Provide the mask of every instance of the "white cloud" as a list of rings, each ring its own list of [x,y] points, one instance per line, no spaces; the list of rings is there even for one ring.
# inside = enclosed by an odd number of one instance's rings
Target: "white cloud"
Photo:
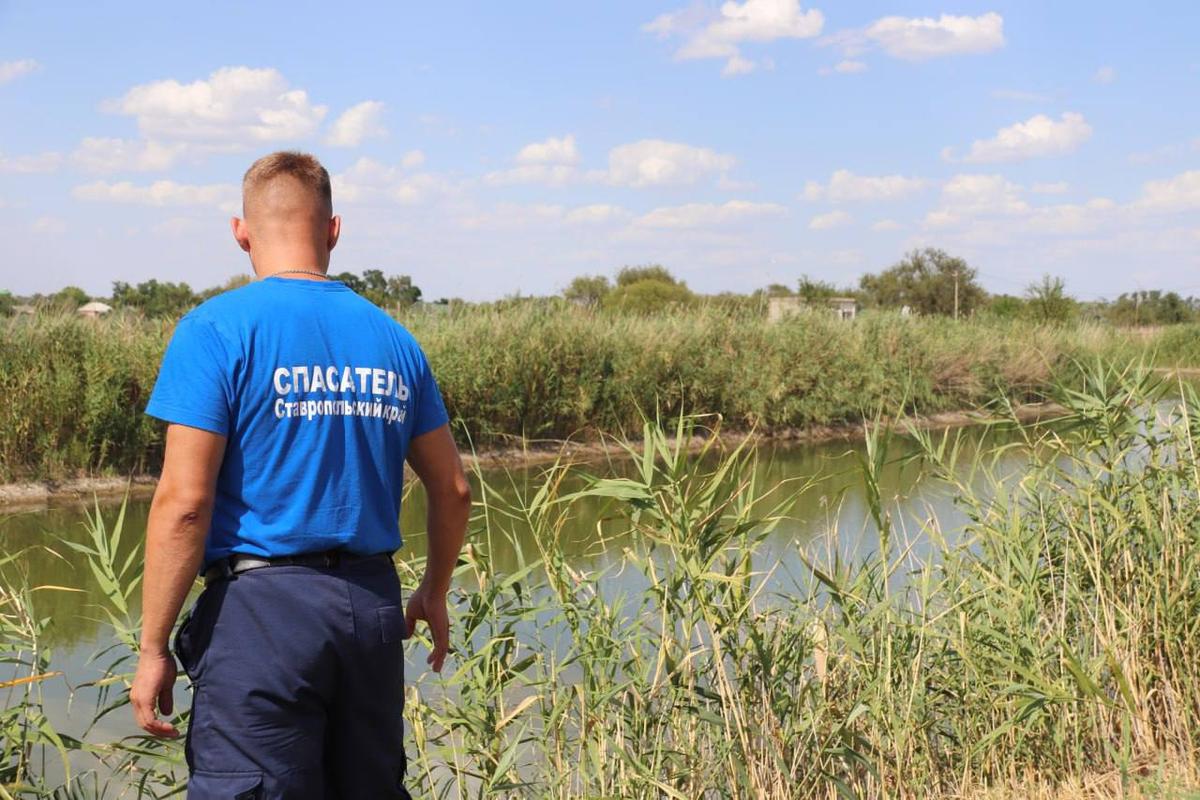
[[[723,204],[712,204],[694,203],[678,206],[656,208],[634,221],[637,226],[652,228],[693,228],[723,225],[754,217],[783,214],[787,209],[774,203],[758,203],[741,200],[731,200]]]
[[[369,100],[357,104],[344,111],[332,125],[325,141],[331,146],[340,147],[356,147],[369,138],[377,138],[385,136],[387,132],[381,121],[384,105],[381,101]]]
[[[1094,81],[1098,83],[1107,85],[1113,83],[1117,78],[1117,70],[1111,66],[1101,66],[1096,72],[1093,77]]]
[[[992,12],[976,17],[943,14],[938,18],[912,18],[896,16],[883,17],[872,24],[864,31],[866,38],[878,44],[888,54],[905,60],[920,61],[943,56],[985,53],[998,49],[1004,45],[1003,20],[999,14]]]
[[[812,202],[823,197],[835,203],[863,201],[883,201],[895,199],[919,191],[927,186],[928,182],[920,178],[899,175],[869,176],[856,175],[848,170],[841,169],[833,173],[827,186],[811,181],[807,182],[804,191],[804,197]]]
[[[516,155],[517,166],[508,169],[489,172],[483,178],[484,183],[495,186],[514,184],[539,184],[553,186],[562,186],[580,177],[575,165],[579,158],[574,136],[567,135],[559,138],[551,137],[546,140],[525,145]]]
[[[728,59],[720,74],[725,77],[732,77],[737,75],[748,74],[756,69],[756,64],[752,61],[741,56],[735,54]]]
[[[34,234],[53,235],[62,234],[66,232],[67,228],[65,221],[60,218],[52,216],[41,216],[32,223],[31,230]]]
[[[1070,190],[1069,184],[1060,180],[1059,182],[1037,182],[1032,185],[1031,191],[1038,194],[1063,194]]]
[[[1144,183],[1139,199],[1134,204],[1136,208],[1149,211],[1164,212],[1171,212],[1200,209],[1200,169],[1184,172],[1170,178]]]
[[[71,155],[72,160],[86,172],[107,173],[122,171],[160,171],[170,169],[188,149],[187,144],[179,142],[168,144],[152,140],[131,140],[115,138],[88,137],[84,139]]]
[[[943,149],[943,157],[948,161],[960,160],[967,163],[1013,162],[1031,158],[1070,154],[1091,137],[1092,129],[1081,114],[1066,111],[1057,122],[1046,115],[1040,114],[1000,130],[993,138],[973,142],[968,153],[961,160],[955,157],[951,148]]]
[[[618,206],[606,204],[591,204],[573,209],[566,214],[565,221],[572,224],[603,224],[626,219],[631,215],[627,210]]]
[[[900,230],[905,227],[893,219],[884,219],[876,222],[871,226],[871,230],[879,232],[888,232]]]
[[[839,62],[833,67],[824,67],[817,71],[819,74],[825,76],[833,74],[855,74],[867,71],[868,65],[861,61],[847,59]]]
[[[726,0],[716,12],[697,6],[663,14],[643,26],[644,31],[655,33],[661,38],[678,37],[684,41],[674,55],[679,60],[717,58],[727,59],[723,74],[729,76],[747,73],[753,69],[753,64],[741,55],[740,46],[749,42],[770,42],[781,39],[802,39],[818,36],[823,28],[824,18],[820,11],[813,9],[806,11],[802,9],[799,0]]]
[[[32,59],[21,59],[12,61],[0,62],[0,84],[7,83],[25,75],[40,69],[40,64],[36,61]]]
[[[999,174],[957,174],[943,184],[939,207],[927,213],[923,222],[925,228],[944,228],[959,224],[967,219],[982,216],[1006,216],[1023,215],[1031,209],[1022,196],[1022,187]]]
[[[7,157],[0,153],[0,173],[9,173],[26,174],[52,172],[58,168],[63,160],[60,153],[51,151],[32,155],[26,155]]]
[[[732,168],[737,162],[733,156],[718,153],[710,149],[674,142],[652,139],[647,139],[613,148],[609,154],[609,168],[607,180],[613,184],[637,187],[692,184],[711,173],[722,173]]]
[[[331,177],[334,203],[352,203],[395,202],[404,205],[416,205],[426,203],[436,197],[451,194],[455,188],[442,176],[430,173],[409,173],[401,167],[387,165],[370,158],[362,157],[346,170]],[[409,157],[413,151],[402,158],[402,166],[406,160],[410,163],[417,160]]]
[[[416,149],[405,152],[402,157],[401,162],[401,166],[405,169],[414,169],[423,165],[426,159],[424,154],[420,149]]]
[[[852,221],[852,217],[844,211],[838,210],[818,215],[811,218],[808,227],[813,230],[825,230],[843,226]]]
[[[516,156],[517,163],[525,165],[548,164],[574,164],[578,162],[579,158],[574,135],[567,135],[559,138],[551,137],[543,141],[531,143],[523,147]]]
[[[484,175],[483,182],[489,185],[496,186],[516,184],[538,184],[552,186],[562,186],[578,177],[578,172],[573,166],[564,164],[527,164],[504,170],[490,172]]]
[[[555,204],[524,204],[500,203],[488,211],[460,218],[459,223],[463,228],[475,230],[480,229],[509,230],[533,227],[541,228],[552,223],[561,223],[566,212],[563,206]]]
[[[172,79],[157,81],[133,87],[121,99],[105,104],[107,110],[135,117],[140,131],[146,137],[243,144],[261,143],[306,138],[314,133],[327,112],[327,107],[312,104],[304,90],[291,88],[280,72],[272,68],[225,67],[215,71],[206,79],[184,84]]]
[[[128,182],[110,183],[102,181],[77,186],[71,191],[74,198],[89,201],[160,206],[207,205],[223,207],[240,199],[240,187],[230,184],[191,185],[163,179],[148,185],[139,186]]]

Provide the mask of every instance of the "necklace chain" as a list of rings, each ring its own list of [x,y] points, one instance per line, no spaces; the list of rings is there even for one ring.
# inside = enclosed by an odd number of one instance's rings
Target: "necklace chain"
[[[310,270],[281,270],[266,276],[270,277],[287,274],[297,274],[316,275],[329,281],[328,275],[324,273]]]

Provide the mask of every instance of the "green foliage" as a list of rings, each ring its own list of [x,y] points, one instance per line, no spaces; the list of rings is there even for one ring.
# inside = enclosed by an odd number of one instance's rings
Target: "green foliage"
[[[119,281],[113,283],[112,301],[115,308],[134,309],[149,317],[160,318],[178,318],[197,304],[199,300],[187,283],[158,282],[155,278],[135,286]]]
[[[0,290],[0,318],[10,316],[15,312],[15,308],[17,304],[15,297],[7,290]]]
[[[880,307],[898,309],[905,306],[922,315],[954,316],[956,309],[959,316],[968,316],[986,300],[986,293],[976,280],[977,274],[963,259],[951,256],[938,248],[911,251],[901,262],[877,275],[869,274],[860,278],[860,287],[868,304]]]
[[[1158,290],[1149,290],[1123,294],[1107,308],[1108,318],[1116,324],[1131,326],[1154,325],[1166,325],[1197,321],[1197,301],[1193,298],[1184,299],[1177,292],[1165,292]]]
[[[840,295],[837,287],[832,283],[809,277],[808,275],[803,275],[798,283],[797,294],[810,304],[821,304],[831,298]],[[843,294],[851,294],[851,292],[843,292]]]
[[[619,285],[606,299],[604,305],[606,310],[627,314],[654,314],[689,305],[696,299],[684,283],[647,279]]]
[[[412,305],[420,299],[422,293],[419,287],[413,285],[411,277],[407,275],[385,276],[381,270],[375,269],[364,270],[361,277],[349,272],[338,273],[329,277],[342,282],[354,291],[379,306],[386,309],[401,308]]]
[[[662,265],[653,264],[653,265],[623,267],[618,273],[616,280],[617,287],[621,288],[645,281],[652,281],[675,285],[681,283]]]
[[[569,301],[586,308],[598,308],[611,291],[612,287],[607,277],[602,275],[588,276],[582,275],[575,277],[563,292],[563,297]]]
[[[906,529],[901,504],[883,485],[884,468],[895,462],[888,433],[869,425],[859,475],[866,489],[869,553],[845,552],[841,499],[829,496],[827,536],[792,544],[805,567],[785,574],[771,531],[786,530],[791,499],[810,485],[796,479],[764,486],[755,452],[744,445],[725,450],[697,416],[644,423],[626,469],[589,476],[579,491],[564,490],[570,467],[558,462],[536,476],[513,476],[520,494],[510,502],[485,477],[450,596],[452,655],[443,674],[408,674],[408,784],[415,796],[501,798],[869,798],[1188,796],[1169,787],[1200,785],[1193,756],[1200,751],[1200,489],[1200,396],[1188,387],[1174,398],[1148,372],[1087,361],[1051,392],[1067,414],[1051,426],[1013,427],[1020,442],[976,449],[978,432],[914,433],[921,453],[905,465],[957,499],[953,517],[923,516]],[[40,687],[52,679],[73,686],[41,644],[47,624],[21,581],[0,581],[0,686],[10,690],[0,721],[0,790],[16,797],[105,797],[127,785],[129,797],[169,797],[185,788],[180,743],[116,736],[97,724],[78,739],[59,734],[44,711]],[[104,589],[103,609],[121,639],[91,661],[114,664],[87,689],[101,689],[94,720],[126,709],[137,563],[121,553],[122,516],[110,527],[97,512],[81,550]],[[585,504],[601,503],[597,534],[608,555],[595,568],[579,568],[563,545],[564,530]],[[407,586],[422,573],[423,559],[410,557],[398,567]],[[70,756],[75,772],[63,782],[54,777]],[[416,629],[413,643],[429,646],[425,628]]]
[[[254,279],[248,274],[240,274],[231,277],[222,284],[205,290],[199,296],[199,300],[203,301],[232,290],[238,289],[250,284]]]
[[[1027,288],[1025,310],[1029,317],[1038,323],[1044,324],[1061,323],[1070,319],[1076,312],[1076,302],[1066,294],[1064,281],[1060,278],[1045,275],[1040,282],[1032,284]]]
[[[994,295],[989,298],[983,310],[989,315],[999,319],[1010,320],[1021,317],[1025,314],[1026,304],[1022,298],[1010,295],[1005,294],[1001,295]]]
[[[88,294],[80,288],[75,286],[67,286],[57,292],[49,298],[49,302],[54,306],[68,311],[72,311],[76,310],[83,305],[89,302],[90,298]]]
[[[851,326],[825,314],[806,314],[782,324],[768,324],[760,307],[742,300],[725,304],[713,302],[651,314],[587,313],[562,300],[523,300],[503,309],[457,305],[412,307],[400,317],[429,355],[451,414],[464,421],[480,445],[491,446],[517,439],[584,437],[640,430],[642,413],[657,407],[670,416],[697,407],[721,414],[728,428],[780,430],[860,421],[874,409],[905,399],[905,411],[921,413],[957,410],[987,401],[999,391],[1016,400],[1039,399],[1054,374],[1073,371],[1073,359],[1100,354],[1123,362],[1160,350],[1156,336],[1132,338],[1111,327],[1078,325],[1045,328],[1022,321],[975,320],[958,325],[939,317],[902,320],[893,314],[865,313]],[[55,479],[83,474],[156,472],[161,460],[160,425],[143,414],[172,326],[116,312],[97,323],[66,314],[11,318],[0,325],[0,391],[12,401],[0,406],[0,480]],[[1169,366],[1200,366],[1197,327],[1176,325],[1156,362]]]

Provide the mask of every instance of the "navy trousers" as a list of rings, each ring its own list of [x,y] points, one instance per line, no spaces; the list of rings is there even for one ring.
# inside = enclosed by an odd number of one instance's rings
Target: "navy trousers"
[[[328,568],[279,566],[256,569],[213,583],[204,590],[176,636],[176,652],[193,685],[193,705],[186,746],[190,800],[338,800],[410,798],[403,785],[406,761],[403,746],[403,640],[406,634],[398,577],[389,557],[381,556]]]

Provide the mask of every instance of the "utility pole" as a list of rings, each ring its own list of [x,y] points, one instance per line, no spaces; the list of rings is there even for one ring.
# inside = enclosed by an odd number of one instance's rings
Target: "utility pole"
[[[959,313],[959,272],[956,268],[953,272],[954,282],[954,319],[958,321]]]

